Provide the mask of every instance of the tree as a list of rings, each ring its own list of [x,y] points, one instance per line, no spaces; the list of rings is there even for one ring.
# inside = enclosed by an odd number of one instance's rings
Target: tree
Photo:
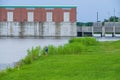
[[[108,19],[104,19],[104,22],[119,22],[120,20],[120,18],[115,16],[112,16]]]
[[[119,18],[115,16],[111,16],[109,19],[110,22],[118,22],[119,20]]]

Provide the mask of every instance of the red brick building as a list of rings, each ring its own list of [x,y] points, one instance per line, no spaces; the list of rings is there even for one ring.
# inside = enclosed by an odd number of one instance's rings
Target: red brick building
[[[43,23],[43,28],[45,24],[48,25],[49,27],[51,23],[52,25],[53,23],[53,25],[56,30],[55,26],[56,27],[55,23],[59,23],[62,28],[63,23],[64,25],[64,22],[67,27],[71,26],[75,27],[76,23],[76,6],[0,6],[0,20],[1,24],[3,22],[11,22],[15,23],[16,22],[18,23],[23,22],[27,24],[27,22],[32,22],[34,24],[40,22],[38,23]],[[72,30],[69,30],[69,34],[68,35],[64,35],[66,34],[64,32],[63,35],[60,29],[59,33],[60,31],[59,35],[56,35],[58,36],[76,36],[75,29],[73,32],[74,32],[74,35],[72,35],[72,31],[71,33]],[[48,35],[49,33],[47,34],[43,34],[42,36],[57,36],[55,35],[51,34],[52,35]],[[53,34],[56,34],[56,31],[52,31],[55,33]],[[69,28],[67,29],[71,29],[73,28]],[[49,25],[48,24],[49,22],[50,24]],[[13,25],[12,25],[13,27],[15,26]],[[35,25],[34,27],[36,27]],[[68,23],[70,24],[67,24]]]

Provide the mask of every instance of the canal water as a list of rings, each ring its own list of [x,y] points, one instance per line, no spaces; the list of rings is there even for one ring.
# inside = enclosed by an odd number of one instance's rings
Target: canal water
[[[68,43],[69,38],[55,39],[48,38],[44,39],[34,39],[36,38],[30,39],[32,38],[28,39],[12,38],[0,38],[0,70],[6,68],[7,66],[11,66],[12,65],[16,62],[23,58],[27,55],[27,49],[30,48],[37,46],[41,46],[43,48],[45,46],[52,45],[56,46],[63,45],[66,43]],[[97,38],[98,41],[113,41],[120,40],[120,38],[106,38],[102,37],[104,38]]]
[[[12,38],[1,38],[0,41],[0,70],[5,68],[6,66],[10,66],[14,64],[12,63],[14,63],[25,57],[27,54],[27,49],[30,48],[37,46],[41,46],[43,48],[45,46],[52,45],[57,46],[62,45],[66,43],[68,43],[68,38],[66,39],[48,39],[50,38],[44,39],[33,39],[35,38],[31,39],[26,39]]]

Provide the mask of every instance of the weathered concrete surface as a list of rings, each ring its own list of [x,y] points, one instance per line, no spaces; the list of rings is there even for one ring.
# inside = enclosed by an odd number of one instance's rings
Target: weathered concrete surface
[[[51,37],[58,36],[72,36],[70,37],[75,36],[77,36],[76,23],[66,22],[59,22],[61,23],[57,22],[0,22],[0,36],[8,36],[12,37],[10,36],[15,37],[13,36],[20,37],[31,36],[35,37],[33,36],[37,37],[38,35],[38,37],[45,36],[53,36]]]
[[[77,32],[83,32],[81,33],[86,32],[92,32],[92,35],[94,35],[94,33],[98,33],[102,36],[104,37],[105,36],[112,36],[113,37],[117,35],[115,34],[120,34],[120,22],[105,22],[104,25],[100,22],[97,22],[92,25],[94,26],[78,26],[77,28]]]

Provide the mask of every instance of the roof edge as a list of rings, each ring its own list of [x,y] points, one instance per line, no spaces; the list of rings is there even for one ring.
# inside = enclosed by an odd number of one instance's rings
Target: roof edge
[[[78,6],[72,5],[33,5],[35,6],[31,5],[0,5],[0,8],[76,8]]]

